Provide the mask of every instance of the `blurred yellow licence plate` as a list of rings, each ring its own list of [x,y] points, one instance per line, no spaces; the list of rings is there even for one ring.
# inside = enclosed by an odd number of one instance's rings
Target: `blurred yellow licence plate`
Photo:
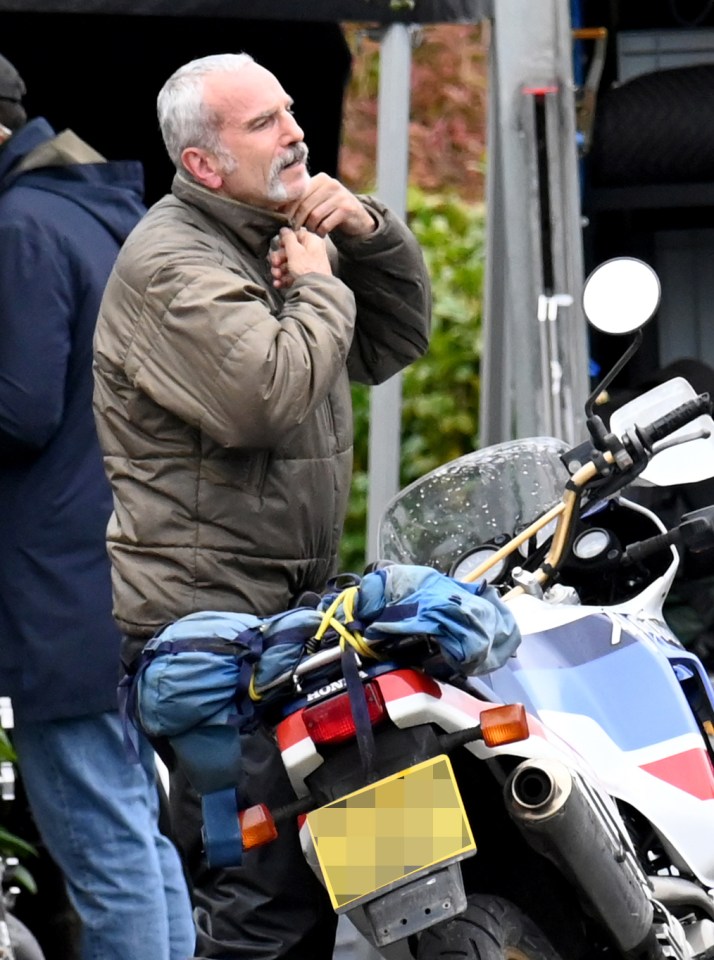
[[[448,757],[444,755],[423,762],[346,796],[307,815],[307,821],[332,904],[336,910],[385,886],[432,865],[474,851],[476,847]]]

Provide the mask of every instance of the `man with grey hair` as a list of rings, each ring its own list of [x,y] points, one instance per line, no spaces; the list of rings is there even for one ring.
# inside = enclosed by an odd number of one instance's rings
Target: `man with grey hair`
[[[382,382],[422,355],[427,349],[431,307],[430,283],[421,251],[410,229],[376,198],[356,195],[327,173],[309,174],[303,133],[294,116],[292,100],[274,75],[243,53],[207,57],[179,68],[158,94],[158,113],[166,148],[176,167],[171,193],[154,205],[128,238],[107,284],[95,335],[95,413],[116,508],[107,531],[113,574],[115,617],[125,635],[124,662],[129,672],[146,642],[167,623],[198,611],[221,610],[269,616],[289,607],[303,591],[320,591],[337,569],[339,542],[348,501],[352,464],[351,380],[372,384]],[[197,956],[249,960],[328,960],[333,954],[335,919],[326,895],[302,857],[296,824],[282,828],[277,842],[247,852],[240,867],[209,868],[202,853],[198,801],[177,769],[172,771],[171,798],[176,838],[192,878],[198,928]],[[261,801],[277,807],[294,797],[274,744],[257,732],[244,738],[241,796],[245,806]]]

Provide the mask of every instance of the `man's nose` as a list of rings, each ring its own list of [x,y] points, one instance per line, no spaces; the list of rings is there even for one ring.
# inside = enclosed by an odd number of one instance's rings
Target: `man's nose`
[[[293,114],[285,112],[282,126],[283,138],[289,142],[301,141],[304,140],[304,133]]]

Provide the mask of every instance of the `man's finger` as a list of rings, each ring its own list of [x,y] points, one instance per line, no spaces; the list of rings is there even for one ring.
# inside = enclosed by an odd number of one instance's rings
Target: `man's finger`
[[[287,229],[281,232],[281,237],[285,253],[288,255],[292,252],[294,252],[299,244],[299,242],[295,231]]]

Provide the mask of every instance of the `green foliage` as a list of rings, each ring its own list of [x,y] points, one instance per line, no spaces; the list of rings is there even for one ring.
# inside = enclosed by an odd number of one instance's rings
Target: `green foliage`
[[[412,188],[408,201],[409,223],[423,250],[432,282],[433,308],[432,333],[428,353],[404,371],[402,378],[402,441],[400,455],[400,483],[405,485],[442,463],[468,452],[477,446],[484,241],[484,216],[482,206],[469,204],[453,195],[427,194]],[[353,391],[355,430],[355,462],[350,504],[342,545],[341,568],[358,572],[363,568],[365,556],[369,417],[369,389],[355,384]]]
[[[16,754],[4,728],[0,726],[0,762],[7,762],[16,763]]]

